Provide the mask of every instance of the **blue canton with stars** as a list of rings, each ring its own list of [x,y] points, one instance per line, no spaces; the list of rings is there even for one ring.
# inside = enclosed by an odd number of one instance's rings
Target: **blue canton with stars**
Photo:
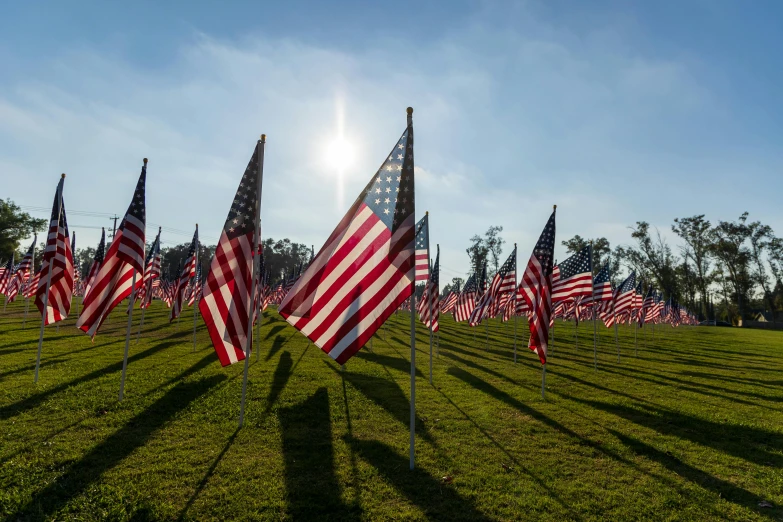
[[[257,187],[258,181],[258,152],[261,142],[259,141],[249,161],[231,206],[224,228],[229,240],[254,232],[257,221],[256,210]]]
[[[533,254],[538,260],[542,270],[543,277],[550,277],[553,270],[554,247],[555,237],[555,212],[553,212],[550,217],[534,249]]]
[[[595,286],[596,285],[605,283],[610,281],[610,275],[609,264],[606,264],[599,272],[595,277],[594,282]]]
[[[618,290],[618,294],[621,294],[629,292],[634,291],[636,284],[636,275],[633,271],[620,286]]]
[[[588,245],[564,261],[558,264],[560,271],[560,280],[566,280],[578,274],[591,272],[591,267],[592,247]]]
[[[142,168],[133,197],[133,199],[129,206],[121,226],[123,229],[128,215],[132,216],[138,220],[143,224],[146,222],[145,188],[146,182],[146,174],[147,168],[145,164]]]
[[[466,294],[472,292],[476,292],[477,290],[476,280],[476,276],[474,272],[469,278],[465,284],[462,290],[462,294]]]
[[[416,224],[415,249],[418,250],[426,250],[428,246],[428,216],[426,215]]]
[[[397,144],[364,191],[365,196],[363,201],[393,233],[405,220],[409,216],[414,213],[414,172],[413,149],[413,131],[410,125],[402,135]]]

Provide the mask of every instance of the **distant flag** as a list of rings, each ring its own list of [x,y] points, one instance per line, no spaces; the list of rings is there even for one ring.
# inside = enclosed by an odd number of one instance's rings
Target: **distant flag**
[[[652,285],[650,285],[647,293],[643,300],[638,318],[639,324],[641,326],[643,326],[646,320],[648,315],[654,304],[654,291]]]
[[[552,302],[566,301],[580,297],[590,297],[593,291],[592,270],[592,246],[588,245],[582,249],[554,267],[552,281]]]
[[[416,281],[428,281],[429,277],[429,241],[428,218],[428,214],[426,214],[416,225],[415,246],[416,271],[415,273]]]
[[[392,151],[359,196],[316,256],[313,262],[280,304],[279,313],[291,324],[339,363],[343,364],[365,344],[391,314],[412,294],[415,277],[415,255],[414,138],[410,115],[408,125]]]
[[[444,314],[449,313],[453,310],[457,302],[460,293],[458,284],[456,284],[450,291],[448,295],[443,299],[442,303],[440,312]]]
[[[43,315],[44,324],[48,325],[65,319],[70,311],[73,288],[74,268],[64,202],[62,196],[64,180],[64,174],[60,181],[54,201],[46,247],[42,259],[40,281],[37,290],[35,302],[36,306]]]
[[[102,227],[101,239],[95,252],[94,257],[89,269],[85,284],[84,297],[86,298],[89,293],[95,278],[101,265],[103,262],[105,254],[105,228]]]
[[[610,278],[610,270],[608,262],[598,273],[595,277],[593,285],[593,299],[596,303],[603,302],[611,302],[613,298],[613,290]]]
[[[479,299],[469,318],[469,326],[477,326],[486,317],[496,314],[499,307],[501,295],[505,292],[513,292],[516,281],[516,246],[514,250],[510,255],[493,278],[492,282]],[[486,273],[486,264],[484,270],[484,276]]]
[[[219,359],[223,366],[245,359],[252,317],[254,257],[255,245],[261,239],[256,237],[259,211],[258,191],[261,178],[265,137],[258,141],[248,163],[232,204],[203,285],[199,308]]]
[[[546,364],[550,317],[552,313],[552,280],[555,234],[555,211],[553,211],[534,249],[523,275],[520,285],[521,294],[531,311],[531,317],[529,323],[530,333],[529,348],[537,354],[542,364]]]
[[[170,323],[180,315],[185,297],[185,292],[190,281],[196,275],[197,258],[199,245],[198,232],[198,224],[196,227],[188,253],[176,283],[170,317]]]
[[[460,322],[468,320],[472,311],[475,307],[475,301],[478,294],[478,287],[475,274],[472,274],[468,279],[463,288],[457,300],[454,310],[454,317],[455,321]]]
[[[8,284],[12,278],[15,271],[14,258],[14,254],[12,251],[11,259],[10,257],[6,264],[2,269],[2,274],[0,274],[0,294],[5,295],[6,293],[6,288]]]
[[[140,288],[140,308],[143,310],[149,307],[153,299],[153,288],[160,284],[161,270],[160,237],[162,227],[159,227],[158,232],[145,261],[145,266]]]
[[[140,279],[144,269],[145,253],[145,232],[146,214],[145,193],[147,162],[145,158],[132,200],[124,217],[114,236],[103,262],[93,280],[89,294],[84,299],[84,308],[75,325],[93,338],[112,309],[131,294],[134,289],[133,281],[137,273]]]
[[[430,274],[430,278],[427,284],[422,300],[425,304],[421,315],[421,319],[424,324],[434,332],[439,331],[439,316],[440,312],[439,303],[440,299],[439,295],[439,249],[435,261]]]
[[[188,302],[188,306],[193,306],[196,301],[200,299],[202,291],[201,278],[202,268],[200,263],[197,268],[195,276],[192,283],[192,290],[189,296]]]
[[[620,316],[624,314],[630,314],[635,298],[636,275],[633,271],[615,291],[614,300],[614,316]]]
[[[6,295],[9,302],[13,302],[17,294],[19,293],[23,286],[29,279],[33,264],[33,259],[35,247],[37,240],[37,234],[32,243],[16,270],[10,281],[6,286]]]

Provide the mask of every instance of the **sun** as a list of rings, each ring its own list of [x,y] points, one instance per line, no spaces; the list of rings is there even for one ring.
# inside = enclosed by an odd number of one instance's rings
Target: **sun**
[[[340,136],[332,142],[328,147],[326,153],[328,162],[331,167],[337,170],[342,170],[349,166],[353,159],[353,148],[350,143]]]

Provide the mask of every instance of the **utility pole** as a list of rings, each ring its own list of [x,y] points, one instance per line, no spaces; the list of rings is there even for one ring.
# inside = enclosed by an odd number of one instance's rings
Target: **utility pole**
[[[117,220],[118,220],[120,216],[117,216],[115,213],[115,216],[108,218],[111,220],[113,220],[113,227],[111,239],[113,241],[115,233],[116,233]]]

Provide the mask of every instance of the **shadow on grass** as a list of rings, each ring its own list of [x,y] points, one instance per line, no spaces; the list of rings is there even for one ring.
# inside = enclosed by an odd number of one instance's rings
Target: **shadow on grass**
[[[473,502],[460,496],[452,486],[445,485],[436,478],[419,469],[409,470],[408,457],[399,455],[390,447],[380,442],[352,439],[347,441],[351,448],[356,451],[360,458],[373,466],[384,479],[411,502],[420,508],[428,519],[443,520],[459,520],[482,521],[491,519],[477,509]]]
[[[104,376],[122,370],[122,360],[119,361],[99,370],[96,370],[76,379],[55,386],[48,390],[30,396],[22,400],[4,407],[0,408],[0,420],[4,420],[14,416],[22,412],[33,408],[39,405],[49,397],[66,389]],[[128,364],[150,356],[173,345],[179,344],[175,341],[170,341],[149,348],[143,351],[128,357]]]
[[[330,408],[328,394],[326,388],[320,388],[310,398],[295,406],[280,409],[278,413],[282,434],[282,446],[284,461],[287,510],[293,520],[352,520],[359,519],[361,513],[357,506],[346,506],[342,501],[342,492],[335,470]]]
[[[360,351],[354,356],[356,357],[371,362],[377,363],[387,368],[391,368],[406,374],[410,374],[410,361],[407,359],[380,354],[376,352]],[[417,377],[422,377],[421,372],[416,368],[416,373]]]
[[[773,466],[779,469],[783,466],[783,457],[778,452],[783,446],[783,435],[776,433],[748,426],[719,423],[687,415],[674,411],[641,405],[637,408],[568,396],[572,400],[615,415],[663,434],[672,435],[762,466]]]
[[[282,330],[286,328],[285,324],[280,324],[272,327],[265,337],[264,339],[268,339],[275,335]]]
[[[293,361],[289,352],[285,351],[281,355],[274,373],[272,383],[267,397],[266,406],[262,416],[263,419],[268,415],[291,376],[292,375]]]
[[[51,518],[72,499],[81,493],[138,448],[143,446],[152,435],[191,403],[225,378],[220,375],[196,382],[177,385],[149,407],[129,421],[126,425],[91,450],[51,484],[36,494],[29,502],[10,519],[27,518]]]
[[[607,430],[635,453],[658,463],[677,475],[682,477],[703,488],[716,493],[719,497],[731,502],[748,508],[760,515],[777,520],[779,515],[783,514],[783,509],[779,508],[759,510],[758,505],[764,499],[742,488],[711,475],[683,462],[674,456],[659,450],[643,442],[610,429]]]

